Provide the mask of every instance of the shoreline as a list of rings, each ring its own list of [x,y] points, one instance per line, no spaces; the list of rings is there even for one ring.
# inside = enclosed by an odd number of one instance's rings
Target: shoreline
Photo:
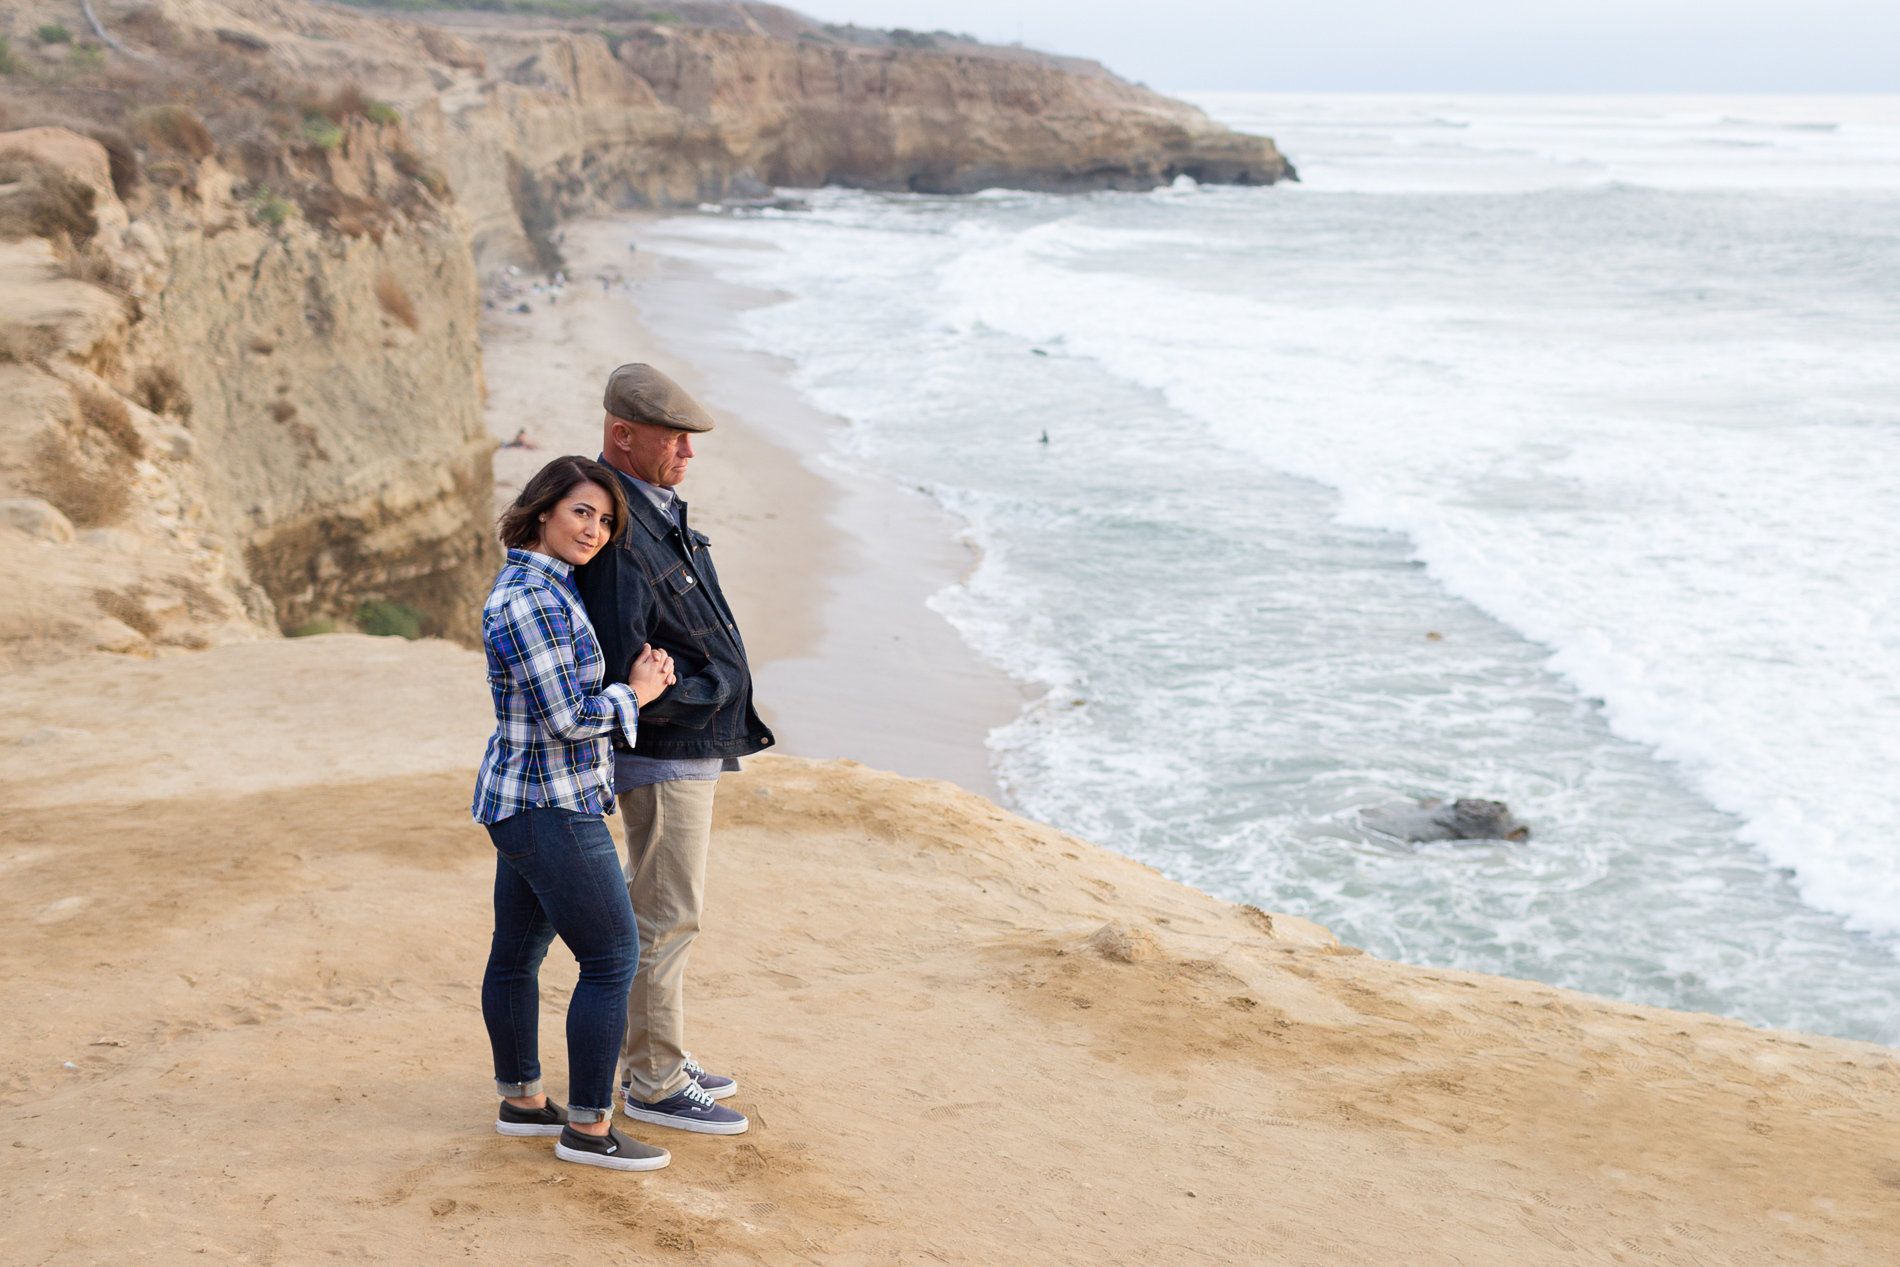
[[[850,759],[912,777],[942,779],[1001,802],[985,742],[990,731],[1016,718],[1027,698],[1025,689],[982,661],[924,600],[966,574],[976,561],[946,510],[888,478],[837,461],[833,438],[845,423],[807,403],[790,384],[788,363],[742,347],[735,322],[744,309],[776,301],[771,293],[722,282],[693,262],[642,245],[642,229],[663,217],[655,212],[565,225],[568,285],[556,300],[530,292],[483,312],[489,431],[504,442],[524,426],[540,451],[503,450],[495,456],[498,502],[547,459],[563,452],[599,452],[599,385],[617,363],[646,359],[683,383],[721,424],[702,441],[682,489],[699,528],[713,538],[713,557],[748,644],[759,707],[785,755]]]

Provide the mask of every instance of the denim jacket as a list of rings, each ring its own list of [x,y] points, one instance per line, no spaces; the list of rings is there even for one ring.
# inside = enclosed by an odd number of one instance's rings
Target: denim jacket
[[[691,529],[682,500],[677,524],[652,504],[631,480],[618,471],[632,520],[622,537],[573,574],[606,660],[607,681],[624,681],[644,642],[672,655],[678,682],[640,710],[636,753],[660,759],[750,756],[776,742],[755,711],[744,644],[718,582],[705,535]]]

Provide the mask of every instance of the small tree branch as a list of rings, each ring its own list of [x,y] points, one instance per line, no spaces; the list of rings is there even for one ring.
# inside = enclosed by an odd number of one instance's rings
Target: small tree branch
[[[142,58],[142,54],[136,53],[106,31],[93,9],[90,0],[81,0],[82,8],[86,17],[99,39],[121,53],[136,58]]]

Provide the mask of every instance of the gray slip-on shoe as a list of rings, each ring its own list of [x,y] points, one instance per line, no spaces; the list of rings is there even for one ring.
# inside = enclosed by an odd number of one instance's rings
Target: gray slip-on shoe
[[[569,1126],[563,1130],[555,1148],[557,1158],[564,1161],[623,1171],[649,1171],[666,1167],[670,1161],[670,1153],[666,1150],[629,1139],[616,1128],[610,1128],[606,1136],[591,1136],[578,1131]]]
[[[500,1105],[495,1126],[498,1134],[515,1137],[547,1137],[560,1136],[567,1123],[565,1107],[549,1098],[541,1109],[525,1109],[514,1107],[503,1100]]]

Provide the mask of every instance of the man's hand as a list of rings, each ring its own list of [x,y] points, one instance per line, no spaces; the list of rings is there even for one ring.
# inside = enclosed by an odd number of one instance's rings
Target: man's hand
[[[644,707],[677,681],[672,660],[669,653],[643,643],[642,651],[635,659],[630,669],[628,684],[634,691],[639,704]]]

